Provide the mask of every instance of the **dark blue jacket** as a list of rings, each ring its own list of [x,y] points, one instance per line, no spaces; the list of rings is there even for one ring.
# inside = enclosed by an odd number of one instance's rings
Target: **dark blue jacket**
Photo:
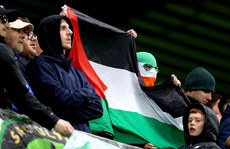
[[[221,149],[225,149],[225,143],[226,139],[230,136],[230,105],[228,105],[222,116],[220,126],[218,137],[217,143],[220,147]]]
[[[96,93],[94,89],[85,77],[84,73],[71,66],[71,61],[68,61],[62,51],[61,43],[60,38],[60,24],[62,19],[66,20],[72,30],[72,25],[67,17],[58,15],[54,15],[46,18],[40,23],[38,30],[38,37],[39,43],[43,51],[43,55],[36,57],[33,61],[29,63],[26,69],[29,82],[31,86],[36,97],[53,110],[57,115],[71,123],[75,129],[80,130],[87,132],[90,132],[89,124],[88,121],[94,119],[101,117],[103,112],[101,101],[100,97]],[[52,36],[47,36],[46,33],[50,35],[52,34]],[[52,42],[54,40],[57,42]]]

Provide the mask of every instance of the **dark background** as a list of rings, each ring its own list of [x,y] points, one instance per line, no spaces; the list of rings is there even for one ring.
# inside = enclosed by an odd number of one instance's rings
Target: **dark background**
[[[206,68],[216,79],[216,93],[230,95],[230,74],[229,76],[230,67],[230,0],[173,0],[175,1],[166,0],[154,1],[140,0],[136,2],[130,1],[115,1],[63,0],[1,0],[1,4],[8,8],[19,10],[19,15],[28,17],[35,26],[35,31],[41,19],[49,15],[60,13],[60,7],[66,4],[73,8],[94,18],[123,30],[134,29],[138,34],[136,41],[137,51],[149,51],[156,57],[160,71],[158,75],[157,82],[158,83],[169,79],[171,74],[175,74],[181,81],[183,86],[186,75],[195,68],[200,66]]]

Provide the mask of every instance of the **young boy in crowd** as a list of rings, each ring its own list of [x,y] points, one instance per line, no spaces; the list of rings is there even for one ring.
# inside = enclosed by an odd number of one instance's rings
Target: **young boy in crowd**
[[[205,148],[220,149],[220,147],[216,144],[217,136],[219,129],[219,122],[217,117],[215,113],[211,109],[204,105],[198,104],[191,104],[186,110],[183,116],[184,136],[186,144],[178,148],[181,149],[190,149]]]

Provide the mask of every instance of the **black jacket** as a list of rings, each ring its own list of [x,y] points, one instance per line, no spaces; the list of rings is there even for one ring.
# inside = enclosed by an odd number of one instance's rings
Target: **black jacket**
[[[55,115],[47,110],[47,107],[43,105],[31,94],[26,86],[25,81],[21,72],[17,64],[16,63],[14,54],[12,50],[5,44],[4,40],[0,35],[0,65],[1,69],[0,78],[0,107],[2,108],[6,108],[11,109],[11,103],[13,103],[22,112],[28,116],[33,120],[37,122],[43,126],[49,129],[53,128],[59,118]]]
[[[219,131],[219,123],[218,119],[216,115],[211,109],[204,105],[198,104],[193,104],[189,106],[184,113],[183,117],[184,135],[186,145],[180,147],[179,149],[211,149],[209,148],[216,149],[220,149],[220,147],[216,144],[218,131]],[[200,135],[195,137],[191,137],[189,134],[188,125],[188,118],[190,109],[194,107],[198,108],[205,112],[205,118],[206,116],[205,123],[203,130]]]

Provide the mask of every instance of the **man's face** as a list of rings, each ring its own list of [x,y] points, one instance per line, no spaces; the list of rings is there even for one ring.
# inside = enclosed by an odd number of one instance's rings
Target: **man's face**
[[[2,17],[0,18],[0,34],[4,38],[6,37],[6,34],[9,28],[8,19],[7,18],[2,18]],[[6,17],[5,15],[4,15]],[[3,19],[5,19],[3,20]],[[7,20],[6,19],[7,19]],[[5,21],[4,21],[5,20]],[[7,22],[6,21],[7,21]]]
[[[73,33],[68,24],[65,20],[61,20],[60,29],[61,42],[62,44],[64,54],[66,52],[64,51],[71,49],[71,37],[72,33]]]
[[[23,29],[14,29],[10,28],[7,33],[5,40],[5,41],[9,47],[11,47],[15,53],[19,53],[23,51],[23,46],[24,40],[26,36]]]
[[[205,105],[208,101],[212,100],[211,95],[211,91],[197,90],[193,91],[190,91],[186,92],[186,94],[199,101],[199,103],[204,104]]]
[[[37,55],[36,42],[37,38],[34,36],[33,32],[32,32],[28,34],[24,40],[23,49],[23,51],[19,54],[22,55],[24,57],[26,57],[30,59],[34,59]]]
[[[189,115],[188,122],[188,128],[190,136],[199,136],[203,130],[205,122],[205,116],[203,114],[199,113],[192,113]]]

